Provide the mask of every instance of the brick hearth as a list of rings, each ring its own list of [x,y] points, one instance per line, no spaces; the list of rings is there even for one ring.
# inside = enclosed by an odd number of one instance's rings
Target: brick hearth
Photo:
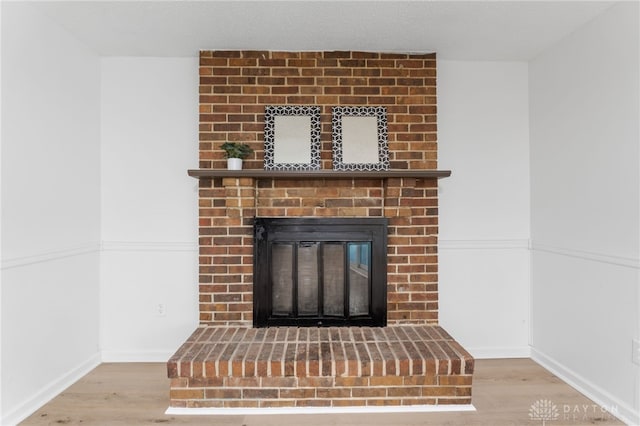
[[[171,407],[216,407],[220,408],[243,407],[365,406],[400,405],[470,404],[473,358],[439,326],[404,325],[384,328],[300,328],[286,327],[263,329],[200,326],[168,362],[168,373],[171,380]]]

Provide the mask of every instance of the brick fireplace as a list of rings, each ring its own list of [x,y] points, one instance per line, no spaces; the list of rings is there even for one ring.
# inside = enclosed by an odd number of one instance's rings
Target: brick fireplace
[[[189,174],[199,179],[199,300],[200,326],[168,362],[172,407],[236,407],[470,404],[473,358],[438,325],[438,264],[437,260],[438,204],[437,177],[447,176],[437,170],[436,77],[436,54],[422,55],[348,52],[201,51],[200,58],[200,169]],[[254,219],[264,217],[287,218],[387,218],[386,311],[387,327],[291,327],[253,328],[254,286]],[[263,173],[264,151],[264,112],[267,105],[312,105],[320,107],[321,137],[321,173]],[[389,156],[392,172],[322,173],[332,170],[331,106],[385,106],[387,111]],[[226,141],[242,141],[253,147],[254,155],[245,161],[245,172],[236,175],[215,172],[226,167],[220,144]]]

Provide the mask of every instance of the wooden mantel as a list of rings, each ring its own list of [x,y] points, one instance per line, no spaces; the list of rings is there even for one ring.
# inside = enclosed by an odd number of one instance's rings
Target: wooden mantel
[[[251,169],[236,170],[220,169],[191,169],[187,171],[189,176],[200,179],[223,178],[243,178],[241,177],[254,178],[287,179],[307,179],[311,178],[324,179],[360,179],[393,178],[445,178],[451,175],[451,170],[398,170],[376,171],[345,171],[323,170],[301,170],[289,171],[273,170]]]

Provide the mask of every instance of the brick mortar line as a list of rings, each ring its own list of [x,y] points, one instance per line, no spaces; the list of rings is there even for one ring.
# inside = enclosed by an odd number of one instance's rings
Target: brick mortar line
[[[242,385],[238,386],[207,386],[185,387],[175,387],[170,390],[175,391],[185,391],[224,390],[244,390],[282,390],[286,391],[293,390],[314,390],[318,389],[322,390],[351,389],[395,389],[418,388],[426,390],[437,389],[441,388],[444,386],[433,385],[412,385],[414,386],[399,385],[355,386],[340,386],[334,387],[328,386],[316,387],[304,386],[300,387],[292,386],[259,386],[245,386]],[[444,387],[457,390],[462,389],[468,389],[473,388],[471,384],[467,385],[455,385],[445,386]]]

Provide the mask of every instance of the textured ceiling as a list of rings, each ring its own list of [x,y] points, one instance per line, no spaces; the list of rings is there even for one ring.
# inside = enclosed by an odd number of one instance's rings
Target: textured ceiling
[[[105,56],[196,56],[200,49],[239,49],[301,51],[310,50],[352,50],[398,52],[436,52],[440,58],[466,60],[528,60],[610,7],[612,2],[576,1],[326,1],[70,1],[65,2],[48,1],[31,3],[100,55]]]

